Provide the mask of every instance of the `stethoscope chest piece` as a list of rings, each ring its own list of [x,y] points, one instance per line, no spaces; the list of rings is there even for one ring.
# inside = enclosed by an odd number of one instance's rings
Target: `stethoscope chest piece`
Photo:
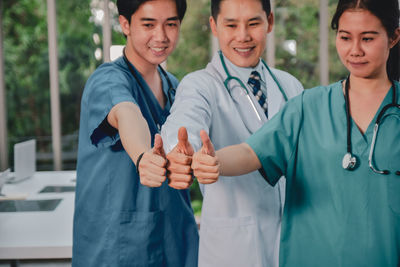
[[[342,167],[346,170],[351,170],[355,168],[356,162],[356,157],[355,157],[350,153],[346,153],[343,158],[342,163]]]

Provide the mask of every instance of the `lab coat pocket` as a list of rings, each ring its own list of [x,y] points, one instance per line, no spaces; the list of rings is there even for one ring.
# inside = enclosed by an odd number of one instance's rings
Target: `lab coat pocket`
[[[201,226],[199,260],[199,267],[214,267],[225,266],[236,267],[249,266],[256,267],[261,266],[261,261],[259,253],[260,244],[258,244],[258,240],[256,232],[256,224],[253,217],[249,216],[244,217],[228,218],[203,218]]]
[[[388,179],[388,199],[389,205],[392,210],[392,211],[398,215],[400,215],[400,176],[395,175],[391,175],[387,177]]]
[[[164,232],[163,221],[163,215],[161,211],[157,211],[155,212],[123,212],[120,214],[119,237],[119,256],[120,266],[157,267],[162,266],[164,261],[163,246],[163,236]]]

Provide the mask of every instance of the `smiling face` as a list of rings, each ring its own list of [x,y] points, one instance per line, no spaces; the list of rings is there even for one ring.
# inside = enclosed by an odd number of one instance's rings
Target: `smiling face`
[[[135,64],[139,69],[145,69],[149,67],[154,67],[166,60],[175,48],[179,37],[180,23],[178,16],[176,5],[174,0],[154,0],[143,3],[132,16],[130,25],[124,16],[119,17],[122,30],[127,37],[126,50],[126,54],[129,60]]]
[[[388,37],[386,30],[378,18],[368,11],[361,9],[346,10],[340,17],[336,38],[336,46],[338,54],[344,66],[348,69],[352,76],[363,78],[377,78],[386,76],[386,64],[389,54],[390,49],[396,44],[397,40]]]
[[[266,35],[272,30],[273,22],[273,17],[272,12],[268,18],[266,13],[263,9],[262,4],[259,0],[222,0],[220,4],[220,10],[216,20],[210,16],[210,23],[213,34],[218,40],[220,48],[224,55],[234,64],[240,67],[253,67],[257,65],[260,57],[265,50],[266,42]]]

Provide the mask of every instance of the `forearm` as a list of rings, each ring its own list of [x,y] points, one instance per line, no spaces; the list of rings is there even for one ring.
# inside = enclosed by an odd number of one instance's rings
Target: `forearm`
[[[236,176],[246,174],[253,171],[260,169],[262,167],[260,161],[255,153],[249,145],[245,143],[240,144],[226,147],[221,149],[216,152],[216,155],[219,161],[220,167],[220,175],[227,176]]]
[[[136,162],[140,154],[151,149],[151,138],[149,129],[147,123],[143,117],[138,106],[132,103],[123,102],[117,105],[110,111],[108,118],[109,123],[118,130],[121,140],[123,146],[125,150],[131,158],[133,162]]]

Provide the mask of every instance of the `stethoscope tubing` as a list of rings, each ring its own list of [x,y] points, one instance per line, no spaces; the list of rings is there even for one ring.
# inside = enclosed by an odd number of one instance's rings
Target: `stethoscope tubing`
[[[171,81],[168,76],[168,75],[161,65],[158,65],[158,67],[165,78],[167,82],[169,88],[167,94],[168,100],[172,105],[173,98],[175,95],[176,90],[173,86]],[[123,50],[123,58],[130,72],[134,78],[138,83],[141,88],[145,88],[144,87],[141,83],[129,61],[126,56],[125,51],[125,47]]]
[[[396,88],[395,82],[391,80],[393,89],[392,96],[392,103],[385,105],[379,113],[375,122],[371,144],[368,158],[368,162],[370,169],[374,172],[378,174],[382,174],[386,175],[390,173],[388,170],[380,170],[376,168],[373,163],[373,156],[375,148],[375,145],[380,124],[383,117],[387,110],[392,107],[395,107],[400,109],[400,105],[396,103],[397,99]],[[349,96],[350,76],[348,76],[345,83],[345,97],[346,113],[347,135],[347,152],[344,158],[348,157],[352,160],[352,164],[345,166],[344,164],[343,168],[349,170],[354,169],[355,165],[356,158],[352,155],[351,146],[351,136],[350,107],[349,109],[350,103]],[[395,174],[400,176],[400,171],[396,171]]]
[[[260,122],[262,120],[260,114],[259,114],[255,105],[251,99],[250,94],[249,96],[249,91],[242,81],[237,77],[231,75],[227,67],[221,51],[218,51],[221,63],[227,77],[224,81],[224,85],[230,96],[232,97],[229,87],[229,84],[232,80],[237,81],[241,88],[244,90],[246,94],[246,98],[249,102],[250,103],[252,108],[257,116],[257,118]],[[263,64],[267,69],[269,73],[275,82],[279,89],[282,94],[285,101],[286,103],[288,100],[288,98],[277,78],[270,69],[266,63],[262,58],[261,60]]]
[[[168,84],[168,91],[166,96],[171,105],[172,105],[173,101],[173,97],[175,96],[176,90],[173,86],[171,81],[168,76],[168,75],[164,69],[159,65],[158,66],[158,67],[162,74],[165,78]],[[141,82],[135,71],[126,56],[125,51],[125,47],[123,50],[123,58],[129,70],[133,77],[136,81],[139,84],[140,88],[145,88],[143,84]],[[158,122],[157,117],[154,110],[150,108],[150,112],[153,119],[158,129],[158,132],[160,132],[161,126]],[[148,100],[145,96],[145,101],[147,102]]]

